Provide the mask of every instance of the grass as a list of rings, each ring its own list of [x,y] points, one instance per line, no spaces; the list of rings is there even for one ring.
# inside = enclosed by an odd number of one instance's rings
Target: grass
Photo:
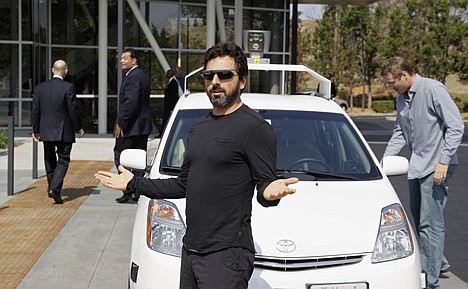
[[[0,131],[0,149],[4,149],[8,147],[8,138],[6,133],[4,132],[6,131]]]

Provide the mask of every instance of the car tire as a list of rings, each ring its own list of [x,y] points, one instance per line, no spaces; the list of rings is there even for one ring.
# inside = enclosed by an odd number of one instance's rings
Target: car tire
[[[345,112],[347,110],[347,106],[344,104],[340,104],[340,106]]]

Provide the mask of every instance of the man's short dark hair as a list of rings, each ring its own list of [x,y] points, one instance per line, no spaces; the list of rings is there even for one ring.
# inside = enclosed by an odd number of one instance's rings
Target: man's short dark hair
[[[385,77],[386,75],[391,74],[394,78],[398,78],[400,77],[402,72],[405,71],[410,75],[412,76],[414,74],[414,70],[412,66],[407,59],[406,59],[402,57],[396,56],[389,59],[388,60],[384,65],[381,71],[381,76]]]
[[[204,59],[204,70],[208,62],[216,58],[221,57],[228,56],[234,59],[237,73],[239,74],[240,78],[246,78],[248,75],[248,68],[247,59],[242,49],[237,45],[233,42],[227,41],[229,42],[221,42],[214,45],[205,52]]]
[[[125,48],[122,53],[128,53],[126,52],[130,53],[130,57],[138,60],[138,54],[136,50],[132,48]]]

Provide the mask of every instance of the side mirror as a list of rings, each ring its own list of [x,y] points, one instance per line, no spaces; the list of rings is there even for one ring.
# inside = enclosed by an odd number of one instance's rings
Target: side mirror
[[[120,164],[126,168],[129,169],[146,170],[147,155],[145,150],[137,149],[127,149],[123,150],[120,156]]]
[[[404,157],[400,156],[386,156],[382,159],[381,163],[384,173],[388,176],[394,176],[406,174],[408,172],[409,164],[408,160]]]

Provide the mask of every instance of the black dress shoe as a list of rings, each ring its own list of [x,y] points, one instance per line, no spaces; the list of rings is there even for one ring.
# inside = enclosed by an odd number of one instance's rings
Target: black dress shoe
[[[124,194],[123,196],[116,199],[115,200],[116,202],[121,203],[126,203],[130,200],[132,199],[132,195],[130,194]]]
[[[60,198],[60,193],[56,192],[52,190],[51,189],[48,193],[48,197],[51,198],[53,198],[56,204],[63,204],[63,201],[61,197]]]

